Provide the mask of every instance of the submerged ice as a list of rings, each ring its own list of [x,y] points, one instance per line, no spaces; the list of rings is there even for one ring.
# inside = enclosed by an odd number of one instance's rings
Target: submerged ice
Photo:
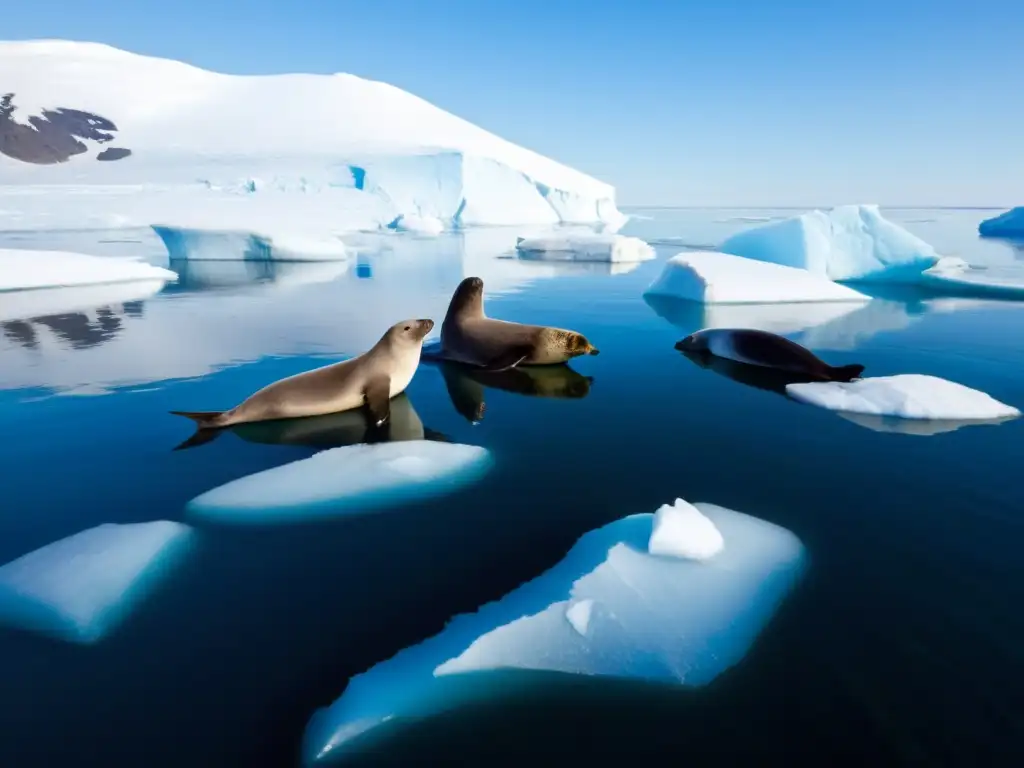
[[[804,547],[791,531],[719,506],[678,502],[653,514],[632,515],[585,534],[557,566],[475,613],[457,616],[437,635],[352,678],[340,699],[314,715],[304,736],[303,758],[307,764],[334,759],[375,743],[393,720],[431,715],[478,697],[498,698],[507,690],[508,678],[486,673],[528,671],[629,679],[694,687],[706,685],[742,659],[797,580],[804,567]]]
[[[481,478],[492,467],[492,457],[486,449],[477,446],[420,440],[345,446],[322,451],[310,457],[235,480],[197,496],[187,506],[187,513],[194,518],[227,523],[255,523],[300,522],[304,520],[369,512],[415,500],[450,493]]]
[[[188,526],[170,520],[130,524],[103,524],[42,547],[0,567],[0,624],[53,636],[70,642],[89,644],[99,641],[121,623],[180,562],[187,551],[192,532]]]

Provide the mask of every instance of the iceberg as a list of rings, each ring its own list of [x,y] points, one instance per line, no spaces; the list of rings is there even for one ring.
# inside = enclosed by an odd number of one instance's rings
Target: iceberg
[[[802,269],[749,259],[727,253],[708,251],[684,251],[668,260],[659,275],[647,289],[644,296],[665,296],[707,304],[749,304],[799,302],[868,301],[869,296]]]
[[[786,387],[787,394],[795,400],[829,410],[857,414],[896,417],[904,419],[982,421],[1020,416],[1019,410],[994,399],[987,394],[939,377],[917,374],[902,374],[888,377],[871,377],[844,383],[828,382],[794,383]]]
[[[130,614],[182,561],[191,548],[193,530],[179,522],[163,521],[129,524],[103,524],[42,547],[0,567],[0,624],[43,634],[77,644],[92,644],[101,640],[126,619]]]
[[[454,617],[441,632],[352,678],[340,699],[312,716],[303,739],[304,764],[327,763],[375,746],[400,720],[429,716],[478,699],[501,698],[515,683],[555,684],[566,675],[624,679],[689,687],[705,686],[742,660],[804,570],[804,546],[791,532],[767,522],[711,504],[697,503],[692,513],[686,502],[677,502],[666,517],[662,510],[655,544],[672,551],[653,555],[649,549],[656,522],[654,514],[631,515],[583,535],[557,566],[474,613]],[[692,559],[674,554],[696,549],[707,559]],[[666,524],[678,510],[688,522]],[[715,551],[710,531],[718,531],[722,543]]]
[[[0,249],[0,292],[36,289],[131,282],[164,283],[177,280],[175,272],[131,258],[103,257],[70,252],[14,249]]]
[[[846,205],[826,211],[815,210],[798,216],[742,231],[726,239],[720,246],[720,250],[750,259],[806,270],[815,276],[840,281],[845,280],[914,283],[919,281],[921,273],[938,262],[939,255],[931,245],[882,216],[877,205]]]
[[[944,257],[933,267],[922,273],[922,282],[925,287],[959,295],[1012,299],[1024,299],[1024,270],[1019,265],[998,267],[994,266],[971,265],[961,259],[953,257]]]
[[[207,260],[285,261],[292,262],[345,260],[348,256],[344,243],[340,239],[327,237],[319,238],[281,235],[275,236],[246,232],[196,229],[153,224],[153,229],[165,245],[170,260]]]
[[[0,42],[0,69],[4,74],[4,90],[0,97],[0,185],[51,190],[59,186],[74,202],[59,207],[62,225],[130,224],[196,227],[198,219],[231,222],[224,229],[259,232],[276,223],[319,222],[324,227],[377,230],[403,214],[438,218],[448,227],[503,224],[620,223],[626,217],[616,208],[614,187],[502,138],[392,85],[343,73],[242,76],[211,72],[177,61],[139,55],[101,44],[56,40]],[[42,210],[37,196],[19,203],[18,215],[52,221],[53,210]],[[23,216],[17,228],[33,228]]]
[[[530,254],[539,258],[575,261],[586,261],[616,263],[624,263],[647,261],[655,258],[654,248],[639,238],[607,233],[582,233],[570,235],[553,235],[518,239],[516,249],[521,254]]]
[[[310,457],[235,480],[200,495],[188,503],[185,511],[193,519],[232,524],[265,524],[297,522],[373,512],[412,501],[451,493],[480,479],[493,465],[491,454],[482,447],[425,440],[343,446],[322,451]]]
[[[1024,238],[1024,207],[1016,207],[995,217],[984,220],[979,224],[978,230],[980,235],[987,237]]]
[[[388,226],[388,228],[398,231],[414,233],[424,235],[436,235],[441,234],[444,230],[444,223],[438,218],[434,216],[426,216],[407,214],[403,214],[394,219]]]

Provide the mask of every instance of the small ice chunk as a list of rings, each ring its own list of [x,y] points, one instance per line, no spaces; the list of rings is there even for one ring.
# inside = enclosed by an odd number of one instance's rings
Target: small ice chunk
[[[567,619],[573,628],[582,636],[586,636],[594,603],[593,599],[588,599],[570,604],[565,613]]]
[[[708,304],[720,303],[725,304],[842,301],[868,301],[869,297],[852,289],[801,269],[749,259],[727,253],[707,251],[691,251],[678,254],[667,261],[660,275],[644,294],[667,296]]]
[[[806,270],[815,275],[834,280],[854,280],[917,283],[923,271],[935,265],[940,256],[931,245],[882,216],[877,205],[844,205],[827,211],[816,210],[794,217],[745,230],[725,240],[720,246],[721,250],[748,258]]]
[[[193,530],[179,522],[165,521],[130,524],[103,524],[42,547],[0,567],[0,624],[53,636],[71,643],[90,644],[99,641],[127,617],[180,562],[190,540]]]
[[[401,214],[388,224],[388,229],[425,235],[439,235],[444,231],[445,227],[443,222],[435,216],[424,216],[413,214]]]
[[[523,238],[518,238],[516,248],[519,253],[537,258],[557,260],[607,262],[611,263],[648,261],[655,258],[654,249],[642,239],[610,233],[576,233]]]
[[[309,519],[363,513],[401,504],[407,501],[449,493],[482,477],[492,466],[492,455],[483,447],[424,440],[412,440],[375,444],[359,444],[329,449],[307,458],[232,481],[194,498],[187,506],[187,513],[194,518],[232,523],[256,523],[295,522]]]
[[[16,290],[91,285],[143,281],[173,281],[177,279],[176,273],[133,258],[115,257],[103,257],[71,252],[12,249],[0,249],[0,292]]]
[[[821,382],[788,384],[786,388],[787,394],[799,401],[829,410],[851,413],[912,419],[959,420],[988,420],[1019,416],[1019,410],[995,400],[987,394],[938,377],[916,374],[903,374],[886,377],[871,377],[849,382]]]
[[[979,226],[979,235],[989,237],[1024,238],[1024,207],[1016,207],[995,217],[982,221]]]
[[[682,499],[677,498],[673,505],[664,505],[656,511],[648,547],[649,554],[698,560],[706,560],[720,552],[724,544],[723,537],[712,521],[705,516],[695,507]]]

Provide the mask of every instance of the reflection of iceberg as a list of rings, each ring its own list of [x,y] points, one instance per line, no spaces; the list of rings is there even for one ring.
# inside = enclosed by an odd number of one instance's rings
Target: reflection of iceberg
[[[307,764],[339,758],[373,744],[399,719],[425,716],[453,708],[474,698],[498,699],[509,690],[510,677],[538,681],[526,672],[628,679],[690,687],[705,686],[743,658],[803,571],[804,547],[793,534],[770,523],[713,505],[696,506],[721,534],[725,548],[705,561],[648,554],[654,514],[632,515],[585,534],[558,565],[495,602],[451,620],[440,633],[353,678],[338,701],[313,715],[304,737],[303,758]],[[554,674],[540,678],[552,685],[565,678]]]
[[[492,467],[492,457],[486,449],[476,446],[422,440],[346,446],[320,452],[311,457],[235,480],[198,496],[187,505],[191,517],[230,523],[267,523],[294,522],[372,512],[424,498],[450,493],[477,480]]]
[[[179,278],[176,288],[180,291],[194,291],[224,289],[266,284],[272,284],[275,289],[326,282],[336,279],[348,271],[349,265],[347,261],[316,262],[317,263],[231,260],[195,260],[176,263]]]
[[[838,416],[859,426],[878,432],[894,433],[921,436],[931,436],[954,431],[966,426],[989,425],[995,425],[1016,419],[1018,416],[1011,415],[982,421],[972,420],[937,419],[933,420],[907,419],[890,416],[837,412]]]
[[[538,259],[547,259],[561,261],[600,262],[639,262],[655,259],[655,251],[649,244],[639,238],[610,233],[580,232],[554,233],[538,237],[518,238],[516,248],[520,255]]]
[[[545,254],[540,254],[530,251],[526,251],[518,254],[518,260],[525,265],[530,265],[534,268],[546,267],[545,272],[568,275],[582,274],[593,275],[618,275],[630,273],[639,267],[643,261],[596,261],[547,258]]]
[[[104,524],[50,544],[0,567],[0,623],[53,636],[72,642],[87,644],[97,642],[124,620],[179,563],[190,544],[191,529],[177,522],[158,521],[132,524]]]
[[[137,282],[79,286],[63,288],[45,288],[4,293],[0,306],[0,322],[18,319],[26,319],[43,316],[79,312],[100,307],[142,300],[158,293],[165,284],[163,279]]]

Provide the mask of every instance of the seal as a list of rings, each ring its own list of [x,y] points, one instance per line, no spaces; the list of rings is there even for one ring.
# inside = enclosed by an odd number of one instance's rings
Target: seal
[[[786,338],[766,331],[747,329],[714,328],[697,331],[676,343],[675,348],[689,355],[706,354],[740,363],[785,371],[805,376],[808,381],[823,382],[827,381],[848,382],[860,377],[864,369],[864,365],[854,364],[839,366],[830,366],[804,347]]]
[[[244,423],[325,415],[365,406],[371,425],[381,427],[390,417],[390,399],[406,390],[419,365],[423,339],[435,325],[431,319],[412,319],[400,322],[391,327],[370,350],[354,358],[282,379],[263,388],[230,410],[204,412],[170,411],[195,421],[200,430],[220,429]]]
[[[573,331],[552,327],[529,325],[493,319],[485,316],[483,302],[483,281],[478,277],[470,277],[463,280],[455,290],[442,326],[440,346],[429,352],[431,358],[461,363],[492,371],[503,371],[521,364],[530,365],[545,365],[562,363],[582,355],[596,355],[600,353],[583,335]]]

